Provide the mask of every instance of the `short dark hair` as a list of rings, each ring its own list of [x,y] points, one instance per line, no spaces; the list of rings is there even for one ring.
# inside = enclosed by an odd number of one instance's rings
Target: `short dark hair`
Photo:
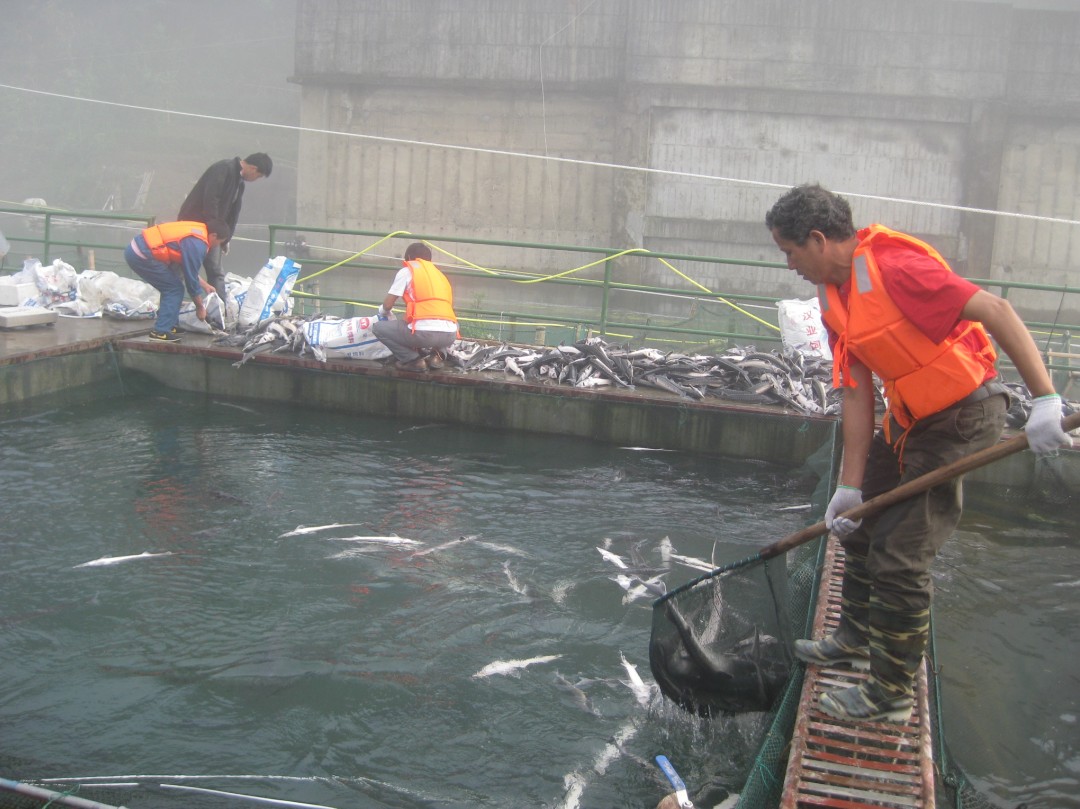
[[[273,162],[267,153],[259,152],[251,154],[243,160],[244,162],[255,167],[263,177],[268,177],[272,174]]]
[[[421,242],[417,242],[409,245],[404,254],[403,261],[409,261],[419,259],[423,259],[428,261],[432,261],[432,254],[430,248]]]
[[[792,188],[777,200],[765,216],[765,224],[770,231],[775,230],[781,238],[799,245],[805,243],[811,231],[818,230],[830,239],[843,240],[853,237],[856,233],[849,203],[842,197],[827,190],[818,184],[804,184]]]
[[[225,242],[229,241],[232,235],[232,230],[223,220],[217,219],[210,219],[206,224],[208,234],[217,234],[219,242]]]

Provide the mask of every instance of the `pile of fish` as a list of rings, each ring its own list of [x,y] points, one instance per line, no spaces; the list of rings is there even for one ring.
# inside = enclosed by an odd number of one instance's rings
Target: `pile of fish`
[[[610,386],[625,389],[643,386],[664,390],[686,399],[699,400],[714,397],[746,404],[783,404],[806,414],[839,414],[841,396],[832,389],[832,363],[803,355],[797,351],[758,351],[754,347],[730,348],[719,354],[692,354],[612,344],[597,336],[568,345],[540,348],[461,341],[456,342],[447,353],[449,365],[462,371],[504,371],[527,381],[548,384],[563,384],[579,388]]]
[[[221,333],[213,340],[213,344],[231,347],[240,347],[243,357],[233,365],[239,367],[246,363],[252,356],[262,353],[290,353],[302,356],[307,353],[317,354],[307,339],[303,325],[319,316],[278,315],[264,320],[247,331],[232,333]]]
[[[445,353],[447,369],[459,372],[502,372],[533,383],[584,388],[611,387],[629,390],[639,386],[661,389],[686,399],[701,400],[712,397],[743,404],[781,405],[805,414],[839,415],[842,393],[832,387],[832,362],[791,350],[758,351],[754,346],[733,347],[717,354],[693,354],[613,344],[598,336],[555,347],[535,347],[458,339]],[[233,364],[238,368],[259,353],[286,353],[326,360],[325,351],[309,342],[304,325],[315,319],[329,319],[324,315],[305,316],[287,315],[271,317],[244,333],[221,335],[213,343],[241,348],[242,358]],[[1007,424],[1018,429],[1026,423],[1032,398],[1023,383],[1007,383],[1011,397]],[[884,412],[883,390],[876,385],[877,411]],[[1063,417],[1075,412],[1075,405],[1063,401]]]
[[[832,389],[832,363],[791,351],[757,351],[753,346],[729,349],[720,354],[693,354],[612,344],[597,336],[566,345],[541,347],[459,340],[446,352],[447,369],[462,372],[502,372],[530,382],[585,388],[608,387],[631,389],[640,386],[664,390],[686,399],[701,400],[711,397],[747,404],[780,404],[808,414],[839,414],[840,394]],[[325,354],[308,342],[304,325],[314,317],[287,315],[267,319],[247,332],[217,337],[215,344],[242,348],[242,358],[233,365],[240,366],[259,353],[287,353],[325,360]]]

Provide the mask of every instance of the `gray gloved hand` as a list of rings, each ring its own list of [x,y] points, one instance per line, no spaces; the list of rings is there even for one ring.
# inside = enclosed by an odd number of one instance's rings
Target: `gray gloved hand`
[[[229,255],[230,246],[229,242],[225,242],[220,245],[222,255]]]
[[[389,319],[389,314],[384,307],[385,306],[380,305],[377,312],[377,319],[381,321],[385,321]]]
[[[861,489],[849,486],[839,485],[836,490],[826,510],[825,521],[826,527],[833,533],[841,538],[849,534],[861,525],[862,519],[855,521],[839,515],[863,503]]]
[[[1059,448],[1073,446],[1072,438],[1062,430],[1062,408],[1060,394],[1050,394],[1035,398],[1025,428],[1030,449],[1038,456],[1055,454]]]

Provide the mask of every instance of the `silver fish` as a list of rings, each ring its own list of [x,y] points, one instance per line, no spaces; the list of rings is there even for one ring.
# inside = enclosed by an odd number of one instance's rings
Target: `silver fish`
[[[667,557],[671,560],[677,561],[688,567],[707,572],[712,571],[716,566],[695,557],[690,557],[670,552]]]
[[[597,716],[601,714],[592,704],[590,699],[579,684],[572,683],[565,677],[558,672],[555,672],[555,682],[560,688],[569,694],[571,699],[575,705],[585,712]]]
[[[498,675],[504,675],[513,674],[515,677],[520,670],[532,665],[545,663],[560,659],[563,655],[546,655],[523,659],[499,660],[486,665],[471,677],[477,679]]]
[[[467,542],[475,540],[478,535],[470,535],[468,536],[462,536],[457,539],[448,541],[437,546],[414,552],[411,556],[415,557],[424,556],[433,553]]]
[[[424,543],[417,540],[390,535],[391,536],[362,536],[340,537],[328,537],[330,541],[353,542],[400,546],[414,546],[423,545]]]
[[[144,552],[139,554],[110,557],[103,557],[73,566],[75,568],[107,566],[138,559],[162,557],[165,556],[171,556],[173,552],[162,552],[156,553]]]
[[[477,540],[476,544],[487,549],[518,556],[528,558],[529,554],[526,552],[512,546],[484,541]]]
[[[616,554],[598,546],[596,548],[603,558],[617,567],[623,569],[628,569],[628,566],[622,558]]]
[[[528,591],[527,586],[523,585],[515,576],[510,569],[510,564],[508,560],[503,563],[503,568],[509,582],[511,589],[516,593],[522,596],[528,596]]]
[[[303,535],[331,529],[343,527],[352,527],[362,525],[358,523],[353,523],[341,524],[336,523],[332,524],[317,526],[299,526],[292,531],[281,534],[278,538],[283,538],[287,537]]]
[[[644,708],[648,708],[651,702],[653,694],[652,690],[642,679],[638,673],[636,667],[627,660],[620,650],[620,659],[627,673],[629,680],[628,684],[636,699],[640,706]]]

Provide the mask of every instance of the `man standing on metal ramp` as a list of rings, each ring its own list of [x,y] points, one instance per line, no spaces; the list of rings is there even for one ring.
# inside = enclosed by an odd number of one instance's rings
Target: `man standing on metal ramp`
[[[822,694],[820,708],[838,719],[905,721],[911,712],[915,674],[927,645],[932,591],[930,567],[938,550],[957,526],[961,513],[961,483],[956,478],[857,522],[842,515],[871,497],[996,443],[1003,429],[1009,394],[997,378],[991,336],[1011,359],[1035,401],[1026,428],[1029,446],[1039,456],[1073,444],[1061,427],[1062,405],[1031,336],[1010,303],[953,273],[943,257],[927,243],[877,224],[856,231],[848,201],[817,185],[801,185],[782,195],[764,220],[791,269],[816,286],[834,357],[834,387],[843,388],[843,453],[839,484],[826,511],[825,524],[839,537],[846,556],[838,631],[820,640],[796,640],[794,654],[805,662],[825,665],[843,663],[870,670],[868,681]],[[875,430],[873,373],[883,381],[888,407],[881,430]]]

